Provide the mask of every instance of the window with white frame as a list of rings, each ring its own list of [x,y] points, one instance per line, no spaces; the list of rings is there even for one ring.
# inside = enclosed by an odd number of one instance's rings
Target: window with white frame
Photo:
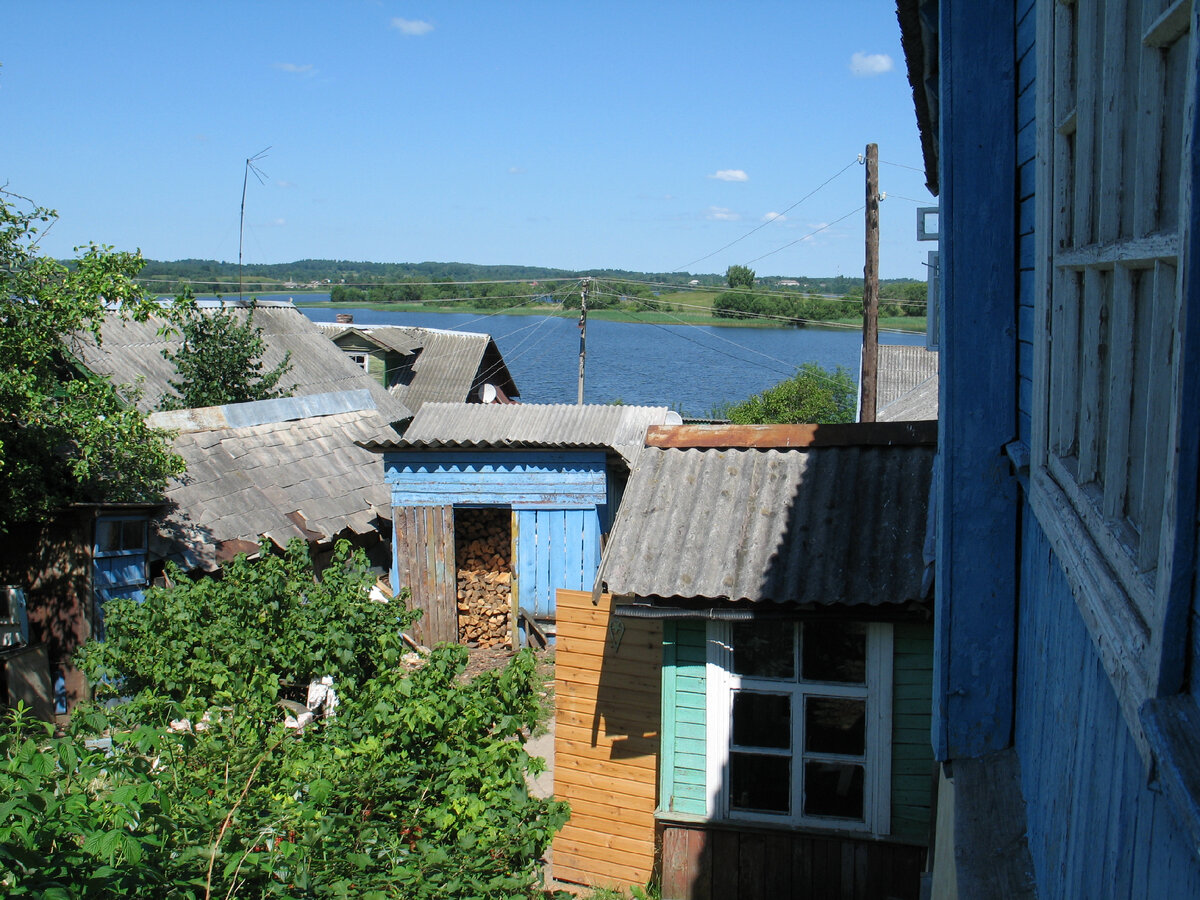
[[[887,624],[824,620],[797,622],[760,621],[709,623],[707,678],[708,811],[711,818],[853,830],[885,835],[889,830],[892,627]]]
[[[1107,0],[1039,4],[1038,333],[1030,500],[1059,556],[1128,713],[1155,691],[1154,645],[1161,640],[1161,617],[1170,574],[1170,501],[1174,486],[1173,425],[1181,401],[1179,323],[1182,274],[1180,263],[1190,192],[1187,175],[1190,136],[1185,124],[1194,97],[1192,0]]]
[[[365,371],[369,371],[369,354],[359,351],[345,351],[348,358],[356,365],[360,367]]]

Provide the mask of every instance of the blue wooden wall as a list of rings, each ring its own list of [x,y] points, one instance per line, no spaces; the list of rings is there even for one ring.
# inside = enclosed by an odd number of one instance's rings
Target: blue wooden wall
[[[1187,837],[1187,829],[1177,822],[1166,796],[1147,787],[1144,763],[1125,723],[1117,699],[1077,609],[1070,588],[1035,517],[1027,509],[1024,519],[1015,741],[1021,765],[1023,791],[1027,807],[1028,839],[1034,862],[1040,900],[1073,900],[1084,897],[1127,898],[1179,898],[1200,896],[1200,859]]]
[[[599,564],[600,552],[600,519],[598,510],[593,507],[588,509],[520,509],[516,514],[517,540],[516,566],[518,599],[520,606],[536,616],[553,616],[556,610],[555,591],[559,589],[591,591]]]

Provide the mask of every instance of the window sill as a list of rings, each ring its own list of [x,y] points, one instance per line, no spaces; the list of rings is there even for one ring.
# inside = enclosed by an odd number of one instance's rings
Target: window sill
[[[784,833],[808,834],[825,837],[869,841],[885,841],[891,843],[918,846],[927,846],[923,841],[886,834],[877,834],[861,829],[842,829],[805,824],[750,821],[729,818],[711,819],[702,815],[668,811],[660,808],[655,811],[655,821],[661,825],[674,825],[711,830],[733,830],[745,832]]]
[[[1153,699],[1145,703],[1140,712],[1145,735],[1154,758],[1156,778],[1182,824],[1188,829],[1192,845],[1200,855],[1200,709],[1191,695],[1181,694],[1170,697]]]

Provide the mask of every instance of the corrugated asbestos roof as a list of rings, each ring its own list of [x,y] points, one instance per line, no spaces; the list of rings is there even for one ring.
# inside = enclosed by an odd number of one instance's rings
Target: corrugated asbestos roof
[[[290,303],[262,302],[255,307],[254,324],[261,328],[265,347],[262,360],[265,371],[273,368],[291,351],[291,369],[281,382],[280,389],[298,395],[326,394],[352,390],[370,390],[377,409],[391,421],[397,421],[411,414],[400,399],[393,397],[377,382],[352,362],[312,323]],[[89,337],[79,339],[73,347],[83,364],[92,371],[109,376],[117,384],[140,384],[143,392],[137,404],[144,412],[154,411],[163,396],[171,391],[169,381],[178,378],[173,363],[163,357],[163,351],[173,352],[181,345],[177,335],[160,336],[158,330],[166,324],[164,319],[155,316],[143,323],[123,321],[113,313],[105,322],[100,347]],[[243,321],[249,314],[250,302],[224,301],[225,308],[234,309]],[[216,303],[200,303],[201,308],[215,308]]]
[[[632,473],[597,577],[607,591],[624,596],[812,604],[880,605],[901,603],[924,596],[924,549],[934,447],[924,444],[915,446],[816,446],[805,449],[769,450],[645,449]]]
[[[613,450],[632,461],[641,450],[648,426],[679,423],[679,416],[664,407],[577,405],[425,403],[405,431],[403,441],[389,444],[377,442],[371,445],[375,450],[409,450],[470,447],[496,448],[515,447],[604,448]]]
[[[469,398],[473,389],[485,383],[497,384],[509,398],[518,398],[519,392],[494,340],[487,334],[403,326],[323,324],[319,325],[333,338],[341,336],[350,328],[384,346],[388,346],[404,354],[416,353],[408,383],[390,386],[391,393],[415,413],[427,402],[464,402]]]
[[[181,561],[185,568],[215,569],[221,560],[253,547],[263,534],[281,546],[294,536],[325,541],[347,532],[362,534],[375,530],[377,517],[388,518],[391,499],[376,455],[354,443],[379,435],[388,425],[364,391],[341,395],[330,395],[231,405],[150,416],[151,425],[186,429],[173,440],[174,449],[186,459],[187,473],[167,488],[168,509],[151,548],[156,554]],[[312,415],[295,416],[313,408],[328,410]]]
[[[880,345],[878,349],[878,375],[876,413],[876,421],[903,421],[936,419],[938,415],[938,352],[928,350],[921,346]]]

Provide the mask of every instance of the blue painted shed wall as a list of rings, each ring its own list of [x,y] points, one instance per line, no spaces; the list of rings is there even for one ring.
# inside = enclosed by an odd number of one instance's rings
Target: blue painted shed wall
[[[1075,604],[1068,584],[1034,515],[1026,508],[1024,520],[1015,742],[1021,764],[1023,791],[1027,806],[1028,835],[1041,900],[1073,900],[1080,897],[1165,898],[1200,897],[1200,860],[1165,796],[1146,787],[1145,767],[1126,725],[1110,683]]]
[[[391,487],[393,506],[492,505],[531,508],[582,509],[607,506],[608,497],[606,461],[604,452],[585,451],[572,453],[544,452],[447,451],[394,454],[385,454],[385,480]]]
[[[516,515],[517,538],[517,591],[519,605],[537,616],[556,614],[555,591],[559,589],[591,591],[594,583],[600,556],[600,518],[596,508],[561,510],[520,509]]]

